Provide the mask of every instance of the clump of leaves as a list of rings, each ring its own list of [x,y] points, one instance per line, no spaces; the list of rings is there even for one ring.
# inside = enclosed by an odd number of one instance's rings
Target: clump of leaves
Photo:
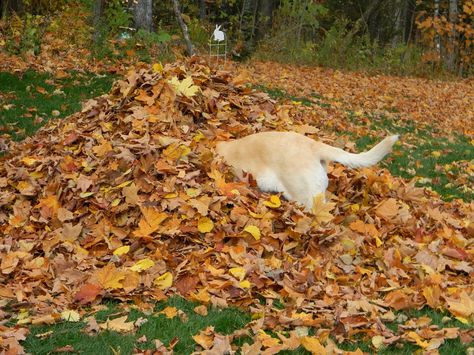
[[[414,183],[393,177],[387,170],[374,168],[356,171],[337,165],[330,168],[330,204],[318,198],[311,214],[276,195],[261,193],[250,184],[234,181],[232,173],[214,154],[215,141],[275,128],[301,132],[313,137],[320,129],[308,125],[306,116],[288,106],[278,106],[267,95],[248,89],[245,72],[237,76],[210,68],[195,57],[187,62],[132,69],[124,80],[117,81],[109,95],[88,101],[80,112],[62,121],[52,121],[34,136],[13,146],[0,165],[0,233],[4,247],[0,251],[0,294],[15,309],[26,300],[34,306],[20,316],[21,324],[53,323],[61,318],[61,312],[75,306],[95,304],[105,297],[141,303],[179,294],[190,300],[218,306],[237,305],[251,310],[254,320],[248,327],[256,343],[242,345],[242,352],[259,353],[265,349],[284,350],[301,346],[316,352],[336,347],[329,334],[343,341],[364,332],[375,346],[405,340],[425,349],[436,349],[444,338],[468,338],[468,330],[429,330],[416,333],[418,323],[394,331],[382,326],[380,320],[396,320],[394,310],[426,307],[445,309],[465,324],[474,321],[472,274],[473,270],[472,205],[459,200],[445,203],[430,191],[415,187]],[[229,352],[230,340],[206,328],[195,340],[206,350],[219,344]],[[7,328],[6,344],[16,344],[15,332]],[[120,317],[119,326],[130,327],[129,321]],[[307,327],[318,327],[318,334],[310,335]],[[286,308],[272,306],[278,299]],[[322,140],[334,138],[319,134]],[[270,335],[277,331],[278,340]]]

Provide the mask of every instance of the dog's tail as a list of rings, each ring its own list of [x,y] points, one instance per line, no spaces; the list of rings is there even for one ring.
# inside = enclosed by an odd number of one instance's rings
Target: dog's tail
[[[318,151],[319,159],[326,161],[335,161],[352,168],[363,167],[367,167],[373,165],[382,160],[385,155],[391,152],[392,147],[399,137],[398,135],[394,135],[387,137],[371,149],[368,151],[358,154],[350,153],[338,148],[333,147],[328,145],[324,145],[324,149]]]

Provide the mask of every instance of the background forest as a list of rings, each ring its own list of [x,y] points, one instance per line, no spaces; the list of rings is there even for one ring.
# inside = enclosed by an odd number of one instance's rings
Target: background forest
[[[147,60],[154,56],[169,58],[191,53],[207,53],[209,39],[216,24],[221,25],[228,35],[228,49],[234,59],[269,59],[292,63],[316,64],[331,67],[399,74],[433,76],[449,74],[468,76],[473,74],[474,42],[474,1],[470,0],[319,0],[193,0],[154,1],[150,0],[59,0],[0,0],[0,48],[12,54],[39,55],[44,49],[54,49],[59,53],[67,48],[85,48],[96,58],[121,59],[125,56]]]

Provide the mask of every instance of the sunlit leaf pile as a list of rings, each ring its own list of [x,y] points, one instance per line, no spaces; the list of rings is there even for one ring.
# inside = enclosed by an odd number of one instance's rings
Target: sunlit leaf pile
[[[241,306],[253,313],[254,321],[248,326],[256,342],[245,350],[251,353],[295,348],[301,345],[310,350],[336,346],[327,338],[331,334],[338,342],[361,334],[371,340],[375,347],[405,340],[429,350],[438,348],[445,338],[458,338],[463,331],[425,326],[422,333],[414,333],[415,324],[395,333],[383,324],[397,319],[396,310],[426,307],[448,311],[465,324],[474,321],[474,242],[474,203],[443,202],[435,194],[395,177],[382,168],[352,170],[336,164],[330,168],[329,204],[317,198],[311,215],[277,195],[261,193],[252,182],[236,182],[230,170],[214,154],[215,142],[268,129],[300,131],[318,140],[318,130],[301,115],[272,101],[267,95],[248,88],[245,76],[212,70],[197,59],[186,63],[135,69],[115,84],[110,94],[85,103],[82,111],[66,119],[52,121],[33,137],[15,145],[0,161],[0,299],[8,300],[9,306],[31,310],[20,324],[52,323],[61,319],[63,310],[99,303],[105,296],[141,304],[176,294],[204,304]],[[210,330],[196,338],[199,344],[215,337]],[[271,330],[280,336],[273,339],[263,330]],[[307,327],[315,327],[315,336],[308,335]]]

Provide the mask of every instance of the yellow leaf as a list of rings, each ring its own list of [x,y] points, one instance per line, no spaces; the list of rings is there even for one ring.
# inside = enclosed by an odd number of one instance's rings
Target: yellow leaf
[[[200,289],[199,292],[190,294],[190,298],[196,301],[203,303],[209,303],[211,299],[208,290],[207,292],[207,287]]]
[[[329,212],[335,208],[335,203],[326,203],[324,200],[324,195],[321,193],[314,197],[313,201],[312,212],[313,213],[315,222],[319,224],[331,221],[333,219],[333,215]]]
[[[163,196],[166,199],[170,199],[175,198],[179,195],[175,192],[171,193],[169,193]]]
[[[154,285],[159,288],[159,289],[164,290],[170,287],[171,287],[173,280],[173,275],[169,272],[167,272],[158,277],[154,280]]]
[[[97,279],[104,288],[108,288],[113,289],[122,288],[122,281],[125,277],[125,273],[117,269],[114,264],[107,264],[106,266],[96,272]]]
[[[197,188],[190,188],[186,189],[186,194],[190,197],[197,197],[201,192],[201,190]]]
[[[380,335],[375,335],[377,336],[373,336],[371,341],[372,341],[373,346],[377,349],[379,349],[383,344],[384,337]]]
[[[114,187],[114,189],[120,189],[128,186],[132,184],[132,180],[128,180],[130,181],[126,181]]]
[[[154,72],[162,73],[163,71],[163,65],[160,63],[157,63],[153,64],[152,68]]]
[[[301,344],[305,349],[309,351],[314,355],[326,355],[327,353],[324,347],[323,347],[318,339],[314,337],[305,336],[300,339],[301,343]]]
[[[244,231],[245,231],[252,235],[256,240],[260,240],[261,236],[261,233],[258,227],[253,225],[249,225],[245,227]]]
[[[126,245],[121,247],[120,247],[116,249],[113,253],[113,255],[115,255],[119,256],[128,253],[130,249],[130,246]]]
[[[468,324],[470,323],[468,319],[464,318],[465,317],[456,316],[455,318],[459,321],[464,324]]]
[[[258,214],[253,212],[249,210],[250,217],[251,215],[254,218],[261,219],[265,216],[262,214]]]
[[[107,141],[104,140],[100,145],[96,146],[93,147],[92,150],[98,157],[103,157],[113,149],[111,144]]]
[[[379,237],[375,236],[375,240],[377,248],[378,247],[380,247],[383,243],[381,239]]]
[[[200,91],[200,88],[194,84],[192,77],[189,76],[187,77],[181,81],[176,77],[174,77],[169,81],[172,86],[173,86],[175,90],[178,95],[182,95],[187,97],[191,97],[195,95],[196,95],[196,93]]]
[[[468,318],[474,316],[474,297],[471,296],[473,294],[469,295],[464,291],[460,294],[459,299],[449,298],[446,300],[448,305],[448,310],[454,315],[463,318]]]
[[[165,212],[161,212],[153,207],[142,207],[141,210],[143,217],[138,223],[139,228],[133,233],[137,236],[147,236],[151,234],[156,231],[164,220],[168,218],[168,216]]]
[[[38,160],[38,159],[31,157],[27,156],[21,159],[21,160],[25,165],[30,166],[34,165]]]
[[[192,337],[194,341],[202,347],[207,350],[211,348],[214,342],[214,327],[210,326],[205,329],[201,330],[200,333]]]
[[[155,265],[155,264],[151,259],[147,258],[146,258],[139,261],[132,266],[131,265],[130,270],[138,272],[140,272],[148,269]]]
[[[94,192],[83,192],[78,195],[82,198],[86,198],[91,196],[94,195]]]
[[[354,213],[358,212],[360,208],[359,204],[354,204],[350,205],[350,208],[353,213]]]
[[[77,322],[80,320],[80,316],[78,312],[74,310],[66,310],[61,313],[61,319],[71,322]]]
[[[200,131],[198,131],[196,135],[193,138],[194,141],[196,142],[200,142],[201,140],[206,138],[202,132]]]
[[[115,207],[119,205],[121,201],[121,199],[119,198],[117,198],[113,200],[110,206],[113,207]]]
[[[261,329],[260,328],[257,335],[257,339],[261,342],[263,346],[267,347],[271,347],[278,346],[281,342],[280,340],[271,336]]]
[[[163,150],[163,156],[170,161],[175,162],[191,153],[191,149],[187,146],[183,144],[173,143],[166,147],[167,148]]]
[[[106,323],[99,324],[101,328],[118,332],[130,332],[134,330],[134,323],[132,322],[126,322],[128,316],[126,315],[112,320],[107,319]]]
[[[416,332],[412,331],[411,331],[407,333],[407,336],[412,340],[419,346],[423,348],[424,348],[428,347],[429,343],[426,341],[422,340],[422,339]]]
[[[241,281],[244,279],[246,272],[244,268],[240,267],[235,267],[230,269],[229,268],[229,273],[233,275],[233,276],[237,278]]]
[[[251,286],[250,282],[248,280],[244,280],[239,282],[239,286],[242,288],[250,288]]]
[[[212,231],[214,227],[213,221],[210,218],[206,217],[200,217],[198,221],[198,228],[199,232],[204,233],[206,233]]]
[[[281,206],[281,201],[278,195],[271,195],[269,201],[265,201],[263,204],[268,207],[273,208],[277,208]]]
[[[441,152],[437,151],[432,151],[431,154],[433,157],[438,158],[441,156]]]
[[[169,307],[164,308],[159,314],[163,314],[169,319],[171,319],[177,316],[178,311],[177,308],[167,306]]]

